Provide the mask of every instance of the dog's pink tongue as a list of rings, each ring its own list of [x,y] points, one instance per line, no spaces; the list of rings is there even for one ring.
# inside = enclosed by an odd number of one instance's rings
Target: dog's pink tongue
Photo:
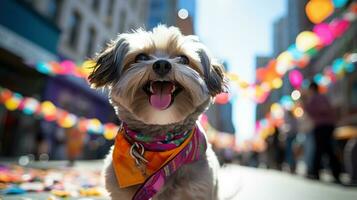
[[[152,93],[150,97],[150,104],[154,107],[161,110],[164,110],[168,108],[171,102],[172,97],[171,93],[173,89],[174,85],[173,83],[169,82],[165,82],[155,81],[157,82],[153,82],[151,86],[152,88]]]

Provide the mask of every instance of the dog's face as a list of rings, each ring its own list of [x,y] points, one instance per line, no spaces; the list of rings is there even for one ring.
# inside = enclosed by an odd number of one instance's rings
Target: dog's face
[[[127,110],[135,119],[147,124],[153,124],[162,125],[171,124],[183,121],[186,117],[196,111],[196,108],[219,93],[224,91],[225,86],[222,68],[211,59],[205,47],[194,36],[183,36],[177,28],[163,26],[159,26],[151,32],[141,30],[131,33],[119,35],[117,39],[109,44],[95,59],[96,65],[88,80],[96,87],[101,87],[105,86],[109,88],[111,101],[114,107],[118,111],[119,119],[121,110]]]

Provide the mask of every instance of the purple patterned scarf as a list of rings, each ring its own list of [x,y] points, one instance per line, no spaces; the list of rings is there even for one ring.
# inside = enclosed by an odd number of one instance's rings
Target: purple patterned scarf
[[[192,131],[188,131],[183,133],[177,134],[168,133],[167,135],[160,137],[152,138],[136,132],[132,131],[124,124],[124,127],[126,131],[126,137],[131,143],[135,142],[141,145],[146,149],[152,151],[161,151],[170,150],[177,147],[185,141],[192,133],[191,141],[173,158],[164,165],[158,170],[146,179],[146,180],[136,192],[132,200],[148,200],[152,198],[162,188],[169,177],[175,172],[183,165],[196,161],[202,158],[205,154],[207,147],[207,140],[199,124],[196,124]]]

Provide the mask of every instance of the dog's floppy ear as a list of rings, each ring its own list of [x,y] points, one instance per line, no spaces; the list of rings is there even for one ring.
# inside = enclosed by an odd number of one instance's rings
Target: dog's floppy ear
[[[204,75],[205,81],[211,96],[213,97],[222,92],[227,92],[227,81],[224,74],[223,69],[223,65],[216,61],[212,61],[207,54],[205,50],[201,49],[198,53],[204,70]]]
[[[95,63],[96,63],[91,74],[90,74],[88,78],[90,83],[95,87],[102,87],[112,83],[119,78],[121,74],[123,61],[129,49],[129,45],[124,38],[119,35],[117,39],[108,44],[107,47],[102,50],[94,59]]]

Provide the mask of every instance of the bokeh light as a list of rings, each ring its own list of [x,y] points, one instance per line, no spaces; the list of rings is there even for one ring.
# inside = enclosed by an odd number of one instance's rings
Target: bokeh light
[[[288,51],[285,51],[280,54],[279,55],[277,58],[276,71],[281,75],[285,74],[291,67],[293,59],[294,59],[292,54]]]
[[[229,94],[227,93],[221,93],[217,95],[216,95],[215,99],[215,103],[221,104],[225,104],[229,102],[230,98],[229,99]]]
[[[333,2],[332,0],[333,4],[336,8],[340,8],[344,6],[345,6],[348,1],[349,0],[333,0]]]
[[[48,101],[43,101],[45,102],[41,103],[41,110],[43,115],[45,119],[45,120],[50,121],[51,121],[55,120],[56,114],[56,108],[52,102]]]
[[[28,115],[30,115],[34,113],[39,107],[39,104],[37,100],[33,98],[28,98],[30,97],[26,98],[25,97],[23,104],[24,104],[23,108],[23,112]]]
[[[182,9],[179,10],[178,13],[179,18],[183,19],[183,20],[188,18],[189,14],[188,10],[182,8]]]
[[[319,38],[317,36],[314,32],[308,31],[304,31],[299,34],[296,39],[296,45],[297,49],[303,52],[306,52],[311,49],[316,47],[320,42]]]
[[[329,45],[333,43],[334,39],[335,39],[334,34],[331,29],[329,25],[325,23],[321,23],[314,26],[316,27],[313,28],[313,32],[317,35],[323,45]]]
[[[299,100],[301,96],[301,95],[300,91],[296,90],[294,90],[291,94],[291,98],[295,101]]]
[[[86,76],[90,76],[89,75],[93,70],[93,69],[96,64],[93,60],[86,60],[82,65],[80,69],[82,73],[86,75]]]
[[[299,107],[296,107],[293,111],[294,116],[298,118],[302,117],[304,115],[304,111],[302,107],[298,106]]]
[[[272,87],[276,89],[278,89],[282,87],[283,83],[282,79],[280,78],[275,78],[272,82]]]
[[[293,70],[289,72],[289,78],[291,85],[295,88],[300,88],[303,80],[303,76],[301,72],[298,70]]]
[[[285,108],[283,109],[290,110],[294,107],[294,103],[290,95],[284,95],[280,100],[280,104]]]
[[[118,127],[114,124],[113,123],[109,123],[109,124],[104,125],[104,131],[103,136],[104,134],[105,139],[110,140],[114,139],[118,131]]]
[[[310,21],[316,24],[320,23],[332,14],[334,10],[334,7],[331,1],[329,0],[310,0],[306,5],[305,9],[307,17],[308,17]]]
[[[272,114],[272,116],[276,119],[280,119],[284,117],[284,111],[282,107],[279,105],[281,104],[275,103],[274,102],[271,106],[270,110]]]
[[[341,37],[344,33],[349,27],[350,26],[350,22],[345,19],[336,19],[332,21],[329,25],[331,31],[336,38]]]
[[[13,111],[17,109],[20,104],[22,99],[22,95],[18,94],[19,93],[15,93],[10,97],[12,98],[7,99],[5,102],[5,106],[8,110]]]

